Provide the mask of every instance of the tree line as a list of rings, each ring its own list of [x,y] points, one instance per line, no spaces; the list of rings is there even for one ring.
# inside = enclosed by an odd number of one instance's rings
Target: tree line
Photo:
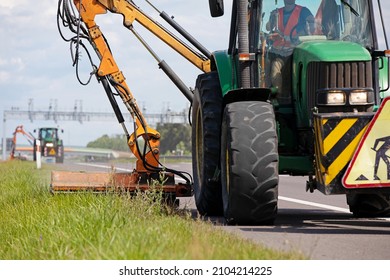
[[[177,124],[166,123],[162,124],[157,124],[156,130],[161,134],[160,143],[160,153],[163,155],[173,155],[171,154],[190,155],[191,153],[191,128],[189,124]],[[119,134],[110,136],[106,134],[95,140],[88,143],[86,147],[93,148],[111,149],[119,151],[129,151],[129,147],[127,145],[127,140],[125,135],[119,135]]]

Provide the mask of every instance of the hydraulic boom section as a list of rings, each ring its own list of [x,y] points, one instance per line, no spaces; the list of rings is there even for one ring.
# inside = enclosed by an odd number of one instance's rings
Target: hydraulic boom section
[[[125,105],[131,114],[135,122],[135,132],[130,136],[128,136],[128,143],[131,150],[138,160],[137,167],[137,171],[146,171],[146,165],[150,165],[150,167],[158,167],[159,141],[159,136],[158,132],[148,126],[125,80],[124,76],[120,70],[100,29],[95,20],[96,15],[107,13],[108,6],[112,9],[117,10],[110,1],[105,1],[106,7],[96,1],[88,0],[81,1],[75,0],[74,2],[80,13],[81,20],[84,22],[87,28],[89,37],[94,48],[100,59],[100,64],[97,70],[97,75],[101,80],[107,78],[119,94]],[[136,144],[137,140],[137,136],[142,137],[148,142],[149,147],[149,152],[145,155],[141,155],[140,147]],[[102,83],[106,90],[109,88],[108,83]]]
[[[180,79],[164,60],[160,59],[150,46],[146,42],[135,30],[133,24],[136,21],[198,68],[203,72],[210,72],[210,60],[211,54],[164,12],[160,12],[148,1],[151,6],[159,12],[160,16],[166,21],[192,45],[197,51],[185,43],[164,27],[140,10],[133,1],[121,0],[73,0],[74,6],[70,4],[71,0],[59,0],[57,20],[60,29],[60,19],[64,27],[68,28],[77,35],[68,40],[60,30],[62,38],[75,46],[74,63],[77,68],[79,52],[81,48],[87,49],[80,40],[89,40],[100,61],[99,66],[93,65],[91,57],[88,53],[93,69],[91,76],[95,75],[103,86],[119,122],[122,126],[128,139],[128,146],[137,159],[136,168],[131,175],[131,180],[119,180],[124,183],[127,190],[133,190],[135,185],[157,177],[163,172],[168,177],[175,174],[185,179],[186,184],[178,187],[174,191],[164,188],[176,196],[190,195],[192,191],[192,179],[190,179],[181,172],[162,167],[159,161],[159,154],[160,134],[148,125],[127,84],[124,76],[117,64],[110,49],[108,42],[95,20],[98,15],[106,14],[108,10],[109,12],[123,15],[123,25],[130,30],[157,61],[159,66],[175,84],[188,100],[192,102],[193,93]],[[79,177],[79,181],[90,182],[95,175],[80,177],[73,174],[63,175],[53,174],[52,179],[52,191],[60,191],[84,189],[101,190],[88,184],[81,188],[82,183],[73,182],[68,184],[64,183],[67,179]],[[119,96],[130,113],[134,121],[134,133],[129,135],[121,112],[115,99],[115,95]],[[112,184],[113,180],[104,180],[108,184],[104,184],[104,188]],[[166,182],[174,182],[170,177]],[[110,88],[114,88],[115,94]]]
[[[171,33],[140,10],[132,1],[120,0],[74,0],[74,3],[80,13],[80,17],[87,29],[89,37],[94,48],[100,59],[100,63],[96,75],[102,79],[106,77],[119,94],[125,105],[130,112],[136,124],[134,132],[129,138],[128,144],[131,150],[138,160],[136,171],[146,171],[158,167],[159,146],[160,136],[158,132],[149,127],[138,106],[133,95],[125,81],[125,77],[119,68],[112,54],[103,34],[95,21],[95,17],[100,14],[104,14],[108,11],[122,15],[124,19],[124,26],[131,30],[140,40],[142,40],[133,27],[133,22],[137,21],[143,26],[175,50],[201,70],[205,72],[210,72],[210,60],[205,56],[194,51]],[[161,60],[153,52],[152,54],[158,61],[160,67],[168,74],[176,75],[170,70],[162,66],[167,66],[165,62]],[[141,141],[147,142],[147,146],[140,147],[138,139],[140,137],[145,138]],[[152,52],[151,48],[143,41],[141,41],[148,50]],[[191,98],[189,93],[186,97]]]

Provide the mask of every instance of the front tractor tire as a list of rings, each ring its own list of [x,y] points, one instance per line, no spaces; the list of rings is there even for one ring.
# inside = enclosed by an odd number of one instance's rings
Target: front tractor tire
[[[196,204],[198,211],[201,215],[215,216],[219,216],[223,213],[219,163],[220,159],[220,135],[221,125],[222,95],[217,71],[199,75],[196,84],[192,106],[192,151],[193,159],[194,193]]]
[[[55,162],[58,163],[64,163],[64,153],[63,153],[64,151],[63,146],[59,146],[57,151],[57,155],[55,159]]]
[[[245,101],[227,104],[223,114],[221,144],[221,177],[224,214],[228,224],[253,225],[262,225],[273,224],[277,213],[278,187],[278,150],[275,118],[272,105],[266,102],[254,101]]]

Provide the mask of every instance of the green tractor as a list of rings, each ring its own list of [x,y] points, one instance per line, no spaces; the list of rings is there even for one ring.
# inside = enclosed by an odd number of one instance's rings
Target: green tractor
[[[306,189],[312,191],[317,190],[327,195],[345,194],[351,211],[355,216],[387,216],[390,212],[390,167],[385,168],[375,157],[375,152],[367,156],[367,168],[353,184],[346,184],[343,179],[364,136],[389,92],[388,51],[380,51],[373,13],[381,12],[380,1],[366,0],[302,0],[297,2],[289,0],[233,0],[229,46],[227,50],[214,52],[211,61],[211,72],[199,75],[196,84],[193,100],[192,122],[193,167],[195,200],[199,212],[204,215],[224,215],[229,224],[272,224],[277,216],[279,174],[309,177]],[[222,16],[224,9],[223,0],[209,0],[211,16]],[[376,138],[390,136],[390,131],[383,128],[382,134]],[[380,176],[370,178],[378,172]]]
[[[34,141],[33,158],[35,162],[37,158],[36,156],[36,152],[39,146],[40,152],[42,157],[50,158],[54,158],[56,163],[64,163],[64,147],[62,139],[60,139],[59,134],[58,128],[52,127],[42,127],[44,128],[39,128],[38,133],[38,137]],[[39,140],[40,145],[37,145],[37,140]],[[34,134],[36,131],[34,129]]]

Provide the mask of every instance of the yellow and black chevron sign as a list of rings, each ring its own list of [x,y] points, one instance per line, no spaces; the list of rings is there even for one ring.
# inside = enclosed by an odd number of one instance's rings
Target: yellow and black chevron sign
[[[341,182],[342,177],[346,167],[353,155],[369,123],[374,115],[374,113],[319,113],[314,115],[315,150],[317,187],[324,191],[328,194],[343,193],[343,188]]]

